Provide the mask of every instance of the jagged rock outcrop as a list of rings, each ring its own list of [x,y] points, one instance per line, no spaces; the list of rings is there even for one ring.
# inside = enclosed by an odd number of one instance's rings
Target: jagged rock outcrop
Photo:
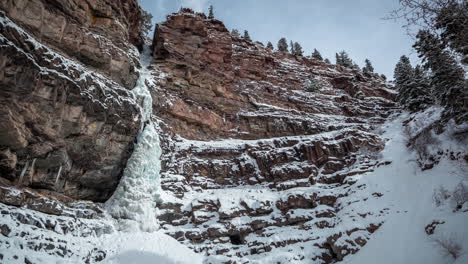
[[[153,67],[157,81],[153,91],[155,113],[165,126],[162,188],[175,197],[161,204],[160,220],[169,234],[200,252],[210,256],[208,263],[242,263],[265,257],[281,255],[284,262],[301,260],[305,262],[330,263],[358,251],[381,224],[377,219],[387,211],[366,212],[349,205],[358,204],[368,199],[379,199],[381,193],[369,198],[358,195],[366,186],[353,186],[359,176],[387,163],[379,160],[378,153],[383,147],[383,142],[373,130],[387,118],[395,107],[394,101],[395,93],[377,76],[363,75],[360,71],[327,64],[309,57],[295,57],[289,54],[270,51],[259,44],[232,37],[220,21],[186,10],[169,16],[167,21],[157,26],[153,43],[154,62]],[[309,90],[311,82],[318,83],[318,90]],[[296,247],[292,254],[275,252],[287,252]],[[365,217],[371,213],[373,221]]]
[[[108,199],[117,186],[127,159],[131,153],[132,143],[140,127],[138,120],[139,110],[134,98],[129,89],[134,87],[137,78],[138,54],[136,47],[142,45],[140,9],[136,0],[108,1],[48,1],[44,0],[24,1],[9,0],[0,2],[0,102],[2,106],[0,113],[0,171],[6,185],[14,185],[58,192],[73,198],[100,201]]]

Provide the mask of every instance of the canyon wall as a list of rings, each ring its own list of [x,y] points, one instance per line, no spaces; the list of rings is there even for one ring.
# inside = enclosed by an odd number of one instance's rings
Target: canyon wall
[[[361,197],[356,194],[368,187],[353,185],[361,175],[389,163],[380,159],[378,154],[385,146],[376,129],[395,109],[395,92],[376,74],[364,74],[358,69],[351,69],[329,64],[307,56],[299,57],[267,49],[262,45],[231,36],[221,21],[207,18],[203,15],[186,10],[169,16],[166,22],[157,25],[153,42],[153,70],[157,80],[153,89],[154,113],[161,121],[164,133],[162,186],[168,194],[161,205],[160,220],[168,233],[196,251],[210,256],[208,263],[228,263],[268,259],[282,263],[301,260],[305,263],[330,263],[358,251],[382,222],[377,219],[385,214],[385,209],[373,213],[355,206],[369,199],[377,199],[383,194],[377,193],[370,197]]]
[[[364,174],[389,163],[378,155],[386,143],[381,139],[379,127],[395,110],[395,92],[378,74],[365,74],[359,70],[328,64],[314,58],[269,50],[262,45],[232,36],[221,21],[185,9],[168,17],[166,22],[157,25],[151,47],[153,57],[146,80],[153,98],[153,120],[157,122],[163,152],[158,220],[163,231],[198,252],[207,256],[206,263],[244,263],[267,258],[274,262],[332,263],[360,250],[383,221],[387,208],[369,212],[363,204],[380,198],[384,194],[376,192],[369,196],[368,186],[355,183]],[[106,215],[100,203],[108,200],[116,189],[141,127],[139,103],[130,90],[136,85],[140,66],[138,49],[142,50],[144,43],[141,33],[141,10],[135,0],[56,1],[52,0],[17,1],[9,0],[0,3],[0,100],[3,106],[0,110],[0,200],[6,216],[15,223],[33,228],[24,234],[8,225],[1,225],[8,237],[23,237],[25,241],[47,232],[65,235],[72,231],[74,236],[98,236],[109,232],[109,226],[97,224]],[[73,255],[92,263],[105,260],[105,250],[92,243],[84,249],[55,238],[49,242],[28,244],[30,250],[58,257]],[[63,217],[54,225],[48,224],[48,216]],[[43,213],[42,218],[36,218],[21,208]],[[1,246],[10,244],[0,239]]]

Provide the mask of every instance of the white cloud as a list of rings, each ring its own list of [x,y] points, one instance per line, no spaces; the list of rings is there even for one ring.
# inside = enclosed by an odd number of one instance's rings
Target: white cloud
[[[205,11],[206,8],[207,10],[208,0],[182,0],[181,2],[181,6],[183,7],[187,7],[193,9],[194,11],[201,12]]]

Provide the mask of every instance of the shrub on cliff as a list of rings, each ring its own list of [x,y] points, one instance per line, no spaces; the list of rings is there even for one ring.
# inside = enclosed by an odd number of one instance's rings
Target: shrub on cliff
[[[462,256],[463,252],[463,247],[462,245],[455,236],[447,237],[447,235],[444,235],[434,239],[435,244],[439,247],[440,250],[443,254],[452,258],[455,260],[459,259]]]

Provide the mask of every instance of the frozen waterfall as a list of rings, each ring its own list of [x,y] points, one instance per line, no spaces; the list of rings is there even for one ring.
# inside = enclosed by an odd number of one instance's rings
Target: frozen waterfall
[[[129,231],[138,230],[150,232],[157,230],[158,226],[156,218],[156,203],[158,199],[159,187],[160,160],[161,150],[159,142],[159,136],[156,129],[156,125],[151,121],[152,107],[152,98],[147,83],[151,74],[148,68],[151,61],[151,50],[146,46],[140,58],[141,65],[140,76],[135,87],[132,91],[139,103],[141,108],[142,127],[139,135],[138,135],[133,154],[128,161],[122,178],[117,189],[106,205],[108,211],[118,222],[118,228]]]

